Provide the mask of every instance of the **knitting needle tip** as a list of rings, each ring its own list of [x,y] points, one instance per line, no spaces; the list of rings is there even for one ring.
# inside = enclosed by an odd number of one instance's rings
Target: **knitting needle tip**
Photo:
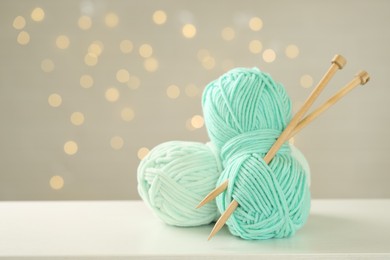
[[[235,200],[233,200],[229,205],[225,212],[223,213],[216,223],[209,236],[208,239],[209,240],[218,233],[220,229],[221,229],[232,214],[236,209],[238,206],[238,202]]]
[[[227,179],[219,186],[208,194],[196,207],[196,209],[197,209],[203,206],[215,198],[227,188],[229,180]]]

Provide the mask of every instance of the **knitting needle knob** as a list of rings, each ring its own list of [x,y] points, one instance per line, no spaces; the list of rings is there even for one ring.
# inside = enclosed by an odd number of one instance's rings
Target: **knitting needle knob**
[[[357,73],[357,75],[360,79],[361,81],[361,85],[363,85],[367,83],[370,79],[370,78],[369,74],[365,71],[359,71],[361,72]]]
[[[332,58],[332,63],[336,64],[339,68],[340,70],[345,66],[347,61],[346,60],[342,55],[335,55],[333,59]]]

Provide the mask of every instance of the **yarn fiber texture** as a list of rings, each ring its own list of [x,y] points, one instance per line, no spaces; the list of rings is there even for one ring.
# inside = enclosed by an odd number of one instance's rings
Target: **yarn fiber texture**
[[[216,199],[219,211],[223,213],[233,199],[237,201],[239,205],[227,222],[228,227],[232,234],[247,239],[263,239],[289,237],[302,227],[306,221],[310,210],[310,194],[307,168],[292,155],[290,145],[285,142],[268,166],[262,159],[280,135],[291,119],[291,102],[283,86],[273,81],[269,75],[257,69],[237,68],[226,73],[216,80],[208,84],[203,93],[202,102],[205,121],[210,139],[220,152],[220,157],[224,168],[217,182],[217,186],[228,179],[229,183],[227,190]]]
[[[164,222],[170,225],[188,227],[203,225],[208,224],[215,220],[220,216],[214,200],[198,210],[194,207],[214,188],[222,170],[218,154],[214,146],[210,143],[206,144],[194,142],[175,141],[171,141],[159,145],[152,149],[146,157],[141,161],[137,171],[138,185],[138,191],[141,197],[157,216]]]

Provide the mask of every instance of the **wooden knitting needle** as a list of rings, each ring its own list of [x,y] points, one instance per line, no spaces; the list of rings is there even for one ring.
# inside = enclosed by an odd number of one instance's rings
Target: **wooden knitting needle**
[[[356,74],[355,78],[352,80],[345,86],[341,89],[334,95],[319,107],[299,122],[290,135],[288,139],[294,136],[299,132],[306,126],[323,113],[347,94],[357,86],[366,84],[370,80],[369,74],[365,71],[361,71]],[[217,194],[218,195],[226,189],[228,185],[228,180],[224,181],[218,188],[212,191],[211,195]],[[203,201],[196,207],[198,208],[202,206],[207,203]]]
[[[315,119],[318,117],[347,94],[357,86],[366,84],[369,80],[369,74],[365,71],[361,71],[356,74],[355,78],[352,80],[345,86],[341,89],[334,95],[319,107],[299,122],[290,135],[288,139],[294,136]],[[228,180],[226,180],[216,189],[212,191],[211,195],[217,194],[218,195],[226,189],[228,185]],[[198,208],[206,204],[209,201],[205,202],[204,200],[196,207]]]
[[[270,162],[284,142],[287,141],[292,132],[303,116],[308,110],[314,102],[330,80],[338,70],[343,68],[346,63],[346,59],[340,55],[336,55],[333,59],[331,65],[328,70],[312,92],[298,112],[294,116],[288,125],[270,149],[264,158],[265,163],[269,164]],[[232,213],[233,213],[238,206],[238,201],[232,200],[228,207],[218,220],[210,234],[207,240],[210,240],[223,226]]]
[[[352,90],[359,85],[363,85],[367,83],[370,79],[369,74],[365,71],[360,71],[350,82],[341,89],[333,96],[318,108],[307,116],[302,120],[298,124],[291,133],[288,139],[292,137],[306,126],[321,114],[324,112]],[[222,228],[224,224],[230,216],[238,206],[238,201],[233,200],[229,205],[227,209],[217,222],[209,236],[208,241]],[[227,186],[227,180],[223,183]]]
[[[346,63],[346,59],[340,55],[335,55],[328,70],[312,92],[300,110],[296,114],[271,148],[267,154],[264,158],[264,161],[268,164],[280,147],[285,141],[297,124],[302,117],[307,111],[324,88],[337,71],[338,69],[342,69]],[[196,208],[199,208],[206,204],[217,197],[221,193],[227,188],[229,179],[227,180],[211,192],[198,204]],[[233,208],[234,206],[238,207],[232,202],[234,204],[229,205],[228,209]]]
[[[365,71],[359,71],[355,76],[353,80],[352,80],[345,86],[341,89],[334,95],[325,102],[319,107],[299,122],[292,132],[289,138],[293,137],[294,136],[306,126],[324,112],[337,102],[352,90],[356,87],[360,85],[364,85],[368,82],[370,78],[368,73]]]
[[[369,74],[365,71],[361,71],[356,74],[355,78],[346,85],[319,107],[299,122],[292,132],[288,139],[294,136],[306,126],[323,113],[347,94],[353,89],[358,86],[366,84],[370,78]],[[219,192],[221,188],[223,192],[226,188],[228,184],[228,180],[227,180],[215,190]],[[234,199],[228,207],[234,209],[233,212],[237,208],[238,204]],[[225,215],[225,219],[226,217],[228,215]]]
[[[324,112],[357,86],[366,84],[370,80],[369,74],[365,71],[360,71],[350,82],[341,89],[333,96],[318,108],[302,120],[300,122],[294,129],[289,137],[290,138],[300,131],[307,125]],[[224,214],[220,218],[217,222],[212,231],[208,239],[210,240],[222,227],[227,220],[234,211],[238,206],[238,201],[233,200],[228,207]]]

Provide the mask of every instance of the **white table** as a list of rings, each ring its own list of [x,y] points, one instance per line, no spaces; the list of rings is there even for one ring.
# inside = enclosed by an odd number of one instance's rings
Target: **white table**
[[[286,239],[275,239],[263,241],[246,241],[230,235],[226,227],[208,242],[207,237],[211,229],[211,225],[194,228],[179,228],[166,225],[156,218],[143,202],[139,201],[27,202],[0,202],[0,257],[16,259],[27,257],[31,259],[180,259],[319,259],[390,259],[390,200],[313,200],[309,221],[294,237]]]

